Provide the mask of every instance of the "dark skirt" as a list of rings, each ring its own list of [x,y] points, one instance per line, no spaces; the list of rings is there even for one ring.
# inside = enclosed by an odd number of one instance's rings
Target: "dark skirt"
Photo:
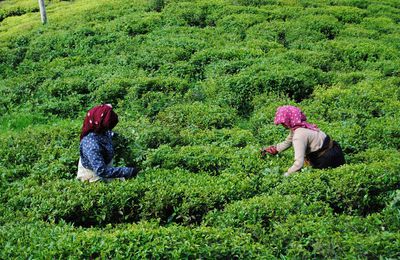
[[[339,166],[345,164],[344,154],[340,146],[337,142],[332,140],[328,135],[324,141],[323,146],[318,150],[314,152],[307,154],[307,159],[312,167],[320,169],[329,168],[334,168]]]

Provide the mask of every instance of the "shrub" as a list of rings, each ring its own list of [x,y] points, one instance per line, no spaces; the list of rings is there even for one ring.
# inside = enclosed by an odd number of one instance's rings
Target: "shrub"
[[[301,27],[305,28],[304,27],[314,33],[322,34],[325,38],[330,40],[334,39],[339,32],[341,28],[341,25],[336,18],[330,15],[310,15],[312,16],[307,16],[299,18],[297,21],[301,23]]]
[[[335,58],[332,53],[322,51],[322,50],[318,51],[306,50],[289,50],[286,52],[276,56],[282,59],[293,61],[300,64],[305,64],[312,67],[312,68],[320,70],[324,72],[328,72],[332,70],[332,66],[335,61]]]
[[[213,49],[206,49],[195,53],[191,58],[190,62],[195,70],[194,74],[196,78],[201,79],[205,78],[205,70],[208,65],[212,71],[215,70],[215,64],[231,64],[243,62],[243,63],[251,61],[251,58],[255,58],[259,57],[263,55],[263,53],[257,50],[251,49],[247,50],[242,48],[232,47],[221,49],[211,48]]]
[[[378,216],[378,220],[382,221],[384,228],[388,230],[389,231],[396,232],[399,230],[400,226],[400,190],[398,189],[391,194],[389,202],[385,208],[382,212],[383,213]]]
[[[177,149],[173,149],[168,146],[161,146],[156,150],[147,154],[147,159],[144,164],[149,168],[161,168],[168,169],[181,168],[193,172],[207,172],[212,175],[219,175],[221,171],[225,169],[230,163],[233,151],[230,153],[226,151],[226,147],[219,147],[207,145],[201,146],[191,146],[181,147]]]
[[[358,24],[359,23],[368,15],[367,11],[356,7],[346,6],[324,6],[323,8],[319,8],[311,9],[307,10],[308,13],[317,14],[328,14],[333,16],[337,18],[339,22],[344,23]]]
[[[9,8],[5,8],[1,10],[0,11],[0,22],[9,17],[18,16],[24,15],[24,14],[32,12],[36,12],[40,10],[39,9],[38,7],[31,7],[25,6],[27,7],[21,6],[14,6],[16,7]]]
[[[391,117],[397,114],[400,107],[400,103],[392,99],[394,90],[395,88],[388,85],[384,87],[380,84],[376,83],[370,84],[366,82],[362,82],[355,86],[349,87],[344,87],[339,84],[328,89],[318,88],[314,91],[314,101],[312,106],[310,106],[311,113],[319,116],[319,119],[325,120],[330,122],[339,121],[344,121],[353,119],[364,127],[367,124],[366,119],[386,117]],[[360,111],[359,107],[365,108]]]
[[[398,245],[398,233],[389,233],[381,230],[381,226],[366,218],[343,216],[339,217],[325,216],[311,218],[306,215],[291,215],[284,224],[276,225],[276,229],[270,233],[268,240],[264,242],[271,248],[274,255],[284,255],[295,258],[361,258],[398,257],[398,252],[396,248]]]
[[[391,61],[386,60],[376,64],[377,69],[379,69],[384,76],[389,77],[397,77],[400,75],[399,62],[397,61],[389,60]]]
[[[68,57],[72,55],[77,51],[83,54],[88,54],[89,51],[88,46],[83,44],[79,38],[80,37],[75,38],[74,35],[69,33],[65,31],[59,31],[49,36],[49,33],[41,35],[41,36],[36,38],[29,44],[29,48],[27,50],[25,58],[32,61],[37,62],[47,60],[45,61],[50,61],[56,58],[63,57]],[[94,37],[89,35],[86,37]]]
[[[250,131],[248,130],[237,128],[227,129],[226,127],[221,129],[209,129],[204,130],[196,129],[182,129],[179,134],[180,143],[183,145],[193,146],[198,145],[210,145],[224,147],[232,147],[242,148],[247,146],[256,142],[256,140]]]
[[[303,194],[306,199],[310,201],[322,201],[326,202],[337,212],[343,212],[356,215],[358,214],[365,215],[377,212],[383,209],[388,199],[389,192],[398,188],[398,178],[396,173],[398,170],[398,162],[396,160],[392,162],[386,161],[383,163],[376,163],[353,165],[348,165],[325,172],[317,172],[309,174],[297,174],[292,178],[276,187],[275,191],[279,194]]]
[[[232,12],[230,7],[217,2],[212,3],[205,1],[200,1],[195,3],[191,2],[179,2],[172,5],[168,5],[163,11],[163,15],[165,16],[167,23],[180,26],[186,26],[203,28],[208,27],[212,27],[216,25],[216,21],[221,18],[221,14],[228,14]]]
[[[163,0],[153,0],[149,1],[149,4],[148,9],[152,11],[161,12],[162,10],[165,6],[165,1]]]
[[[61,99],[71,95],[82,94],[88,94],[87,81],[81,77],[69,77],[67,78],[63,77],[55,80],[51,80],[44,81],[41,85],[38,90],[38,96],[59,98]]]
[[[161,67],[171,63],[175,63],[181,61],[185,61],[189,59],[192,54],[192,50],[186,48],[179,43],[175,42],[169,43],[166,39],[160,40],[161,36],[158,36],[157,39],[152,40],[148,40],[143,44],[137,50],[133,56],[133,64],[138,67],[148,72],[154,72],[160,69]]]
[[[379,17],[377,18],[366,18],[362,21],[361,25],[367,29],[374,30],[378,31],[381,34],[388,34],[393,33],[397,31],[397,27],[395,23],[392,19],[385,17]]]
[[[208,104],[197,102],[195,102],[191,104],[179,104],[171,106],[162,111],[157,115],[156,120],[164,125],[174,128],[174,127],[181,128],[194,128],[205,129],[218,128],[216,129],[232,126],[236,119],[236,112],[232,109],[210,104]]]
[[[264,235],[274,230],[275,225],[281,222],[285,222],[290,215],[303,214],[311,217],[322,216],[331,214],[331,209],[325,203],[309,203],[303,199],[298,195],[283,196],[279,195],[261,195],[253,198],[232,203],[226,206],[223,211],[211,211],[206,217],[203,223],[205,225],[217,227],[228,227],[237,228],[247,233],[252,233],[253,237],[261,238]]]
[[[356,7],[362,9],[367,9],[368,7],[372,2],[373,1],[366,0],[368,1],[356,0],[337,0],[336,3],[337,5],[346,6],[351,6]]]
[[[398,128],[399,122],[399,116],[393,117],[377,118],[370,120],[369,124],[365,128],[367,138],[363,139],[369,144],[369,147],[379,147],[382,149],[386,149],[390,148],[399,149],[400,145],[399,139],[400,135],[400,129]]]
[[[12,176],[7,176],[12,180],[32,175],[41,180],[45,179],[60,178],[70,178],[70,174],[75,173],[78,157],[78,134],[79,136],[78,124],[69,121],[48,126],[38,126],[30,128],[23,132],[18,132],[1,136],[1,164],[10,169],[14,169],[18,174]],[[18,167],[14,168],[16,164]]]
[[[358,25],[346,25],[340,32],[338,38],[344,39],[349,38],[354,38],[375,39],[379,39],[380,36],[378,32],[374,30],[368,29],[365,28],[357,24]]]
[[[140,114],[145,115],[153,119],[162,110],[178,102],[181,97],[189,88],[189,83],[185,80],[173,77],[156,77],[152,78],[140,77],[134,80],[131,80],[126,96],[121,96],[122,101],[121,103],[123,110],[132,110]]]
[[[296,105],[289,98],[282,96],[277,95],[273,93],[265,93],[257,96],[253,101],[254,111],[251,116],[249,120],[249,125],[255,138],[261,143],[268,144],[273,144],[278,140],[283,139],[287,136],[287,132],[284,129],[273,124],[274,119],[276,111],[279,106],[288,105]]]
[[[281,21],[276,21],[274,20],[269,22],[263,22],[256,24],[252,26],[246,30],[246,41],[255,39],[260,40],[267,42],[275,43],[275,48],[283,47],[287,47],[284,37],[286,32],[286,26],[285,22]]]
[[[133,86],[131,89],[127,98],[129,99],[142,98],[143,95],[149,92],[160,92],[165,93],[172,92],[184,94],[189,88],[189,83],[185,80],[173,77],[157,77],[151,78],[145,77],[141,77],[133,80]]]
[[[65,97],[60,100],[59,98],[53,97],[48,98],[47,101],[38,107],[39,112],[45,114],[49,114],[53,116],[58,116],[61,118],[76,118],[76,111],[80,111],[84,110],[85,101],[87,96],[78,94],[77,95],[73,95]]]
[[[135,179],[124,182],[115,181],[110,183],[82,183],[76,180],[61,180],[45,182],[41,185],[28,179],[23,184],[19,183],[10,185],[6,190],[1,199],[7,202],[9,211],[14,215],[23,215],[36,221],[41,220],[56,223],[64,221],[85,227],[128,222],[135,222],[141,219],[158,219],[163,223],[175,222],[185,224],[200,223],[204,215],[210,210],[223,207],[227,202],[250,196],[256,192],[253,181],[248,177],[239,174],[225,178],[217,178],[206,175],[194,175],[182,170],[169,171],[163,170],[154,170],[145,172]]]
[[[272,92],[286,95],[298,101],[308,97],[311,93],[315,85],[323,82],[323,76],[317,71],[308,66],[301,65],[293,62],[287,61],[280,64],[270,63],[267,61],[263,61],[250,67],[231,77],[225,79],[222,83],[227,86],[234,95],[233,105],[241,114],[248,115],[253,109],[251,105],[253,97],[266,92]]]
[[[398,21],[398,12],[395,1],[388,1],[386,2],[375,2],[368,6],[367,10],[369,15],[369,16],[381,18],[384,17],[390,18],[394,21]]]
[[[363,39],[362,41],[356,40],[350,42],[346,40],[338,40],[330,41],[328,45],[329,50],[337,57],[338,64],[336,65],[341,66],[337,69],[342,69],[347,67],[355,70],[365,68],[370,63],[372,63],[382,59],[385,60],[389,60],[393,59],[398,55],[396,51],[392,49],[388,46],[380,43],[376,41]]]
[[[115,26],[117,31],[122,31],[126,32],[128,36],[134,37],[138,35],[144,35],[149,33],[158,28],[162,23],[161,19],[161,15],[156,13],[148,13],[144,14],[139,12],[135,12],[131,14],[119,17],[115,22]],[[164,7],[164,0],[149,0],[149,10],[160,12]]]
[[[235,0],[234,3],[235,4],[247,6],[256,6],[273,5],[277,5],[279,1],[277,0]]]
[[[0,253],[1,258],[13,258],[17,257],[34,258],[48,257],[59,258],[159,258],[167,259],[177,258],[213,258],[217,259],[236,258],[257,259],[265,257],[271,258],[269,251],[262,245],[254,242],[249,235],[242,233],[238,234],[233,229],[219,229],[203,227],[195,228],[187,228],[174,225],[160,228],[154,223],[148,223],[144,222],[136,225],[128,225],[120,226],[114,229],[101,230],[93,229],[84,230],[64,224],[53,226],[41,222],[37,223],[10,224],[0,228],[0,239],[6,241],[3,249]]]
[[[396,149],[389,149],[375,148],[371,148],[366,150],[353,155],[352,155],[351,159],[351,163],[366,163],[379,162],[390,161],[394,161],[398,160],[399,156],[399,155],[396,151]]]
[[[228,175],[224,175],[219,178],[203,174],[198,174],[194,175],[185,171],[179,170],[173,171],[159,170],[146,176],[150,189],[144,196],[141,202],[142,207],[141,217],[144,219],[159,218],[163,223],[174,222],[185,224],[199,224],[207,213],[214,209],[221,209],[227,203],[246,197],[250,197],[257,193],[256,187],[253,180],[244,174]]]
[[[87,227],[94,226],[103,226],[108,223],[118,223],[126,221],[136,221],[139,219],[138,204],[138,199],[145,191],[144,187],[136,182],[119,183],[118,181],[109,184],[101,183],[85,184],[74,179],[72,180],[59,180],[38,185],[25,184],[18,194],[11,192],[7,196],[7,203],[16,212],[20,211],[25,214],[29,214],[28,217],[36,221],[41,220],[56,223],[64,221],[72,223],[75,225]],[[27,211],[28,207],[31,210]]]
[[[119,102],[120,100],[125,98],[129,88],[130,88],[134,85],[134,81],[132,79],[123,77],[117,77],[109,79],[105,84],[103,84],[99,87],[91,94],[95,97],[93,99],[97,101],[96,103],[106,103],[113,104],[115,107]]]
[[[241,14],[236,14],[228,15],[222,18],[217,22],[217,26],[223,30],[227,32],[231,32],[238,36],[238,40],[242,40],[245,39],[246,35],[246,31],[248,28],[265,21],[265,15],[261,14],[257,14],[239,13]]]
[[[28,104],[32,102],[31,98],[37,90],[38,85],[40,85],[44,80],[42,76],[38,73],[40,75],[28,75],[24,77],[10,77],[4,80],[0,80],[0,92],[3,97],[0,102],[0,108],[4,113],[13,111],[15,107]]]

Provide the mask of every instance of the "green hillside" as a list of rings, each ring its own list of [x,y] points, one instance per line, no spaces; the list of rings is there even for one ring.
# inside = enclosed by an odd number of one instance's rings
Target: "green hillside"
[[[188,259],[398,259],[400,255],[400,3],[396,0],[64,0],[46,0],[48,23],[41,25],[37,0],[0,0],[0,259]],[[135,165],[141,169],[139,177],[123,182],[84,184],[75,179],[79,155],[79,136],[86,110],[102,102],[112,104],[119,115],[116,165]],[[293,163],[293,149],[276,156],[260,157],[259,148],[282,141],[288,133],[284,128],[273,124],[276,107],[287,104],[300,106],[310,120],[340,143],[346,155],[347,164],[336,169],[318,170],[307,167],[287,178],[282,175]]]

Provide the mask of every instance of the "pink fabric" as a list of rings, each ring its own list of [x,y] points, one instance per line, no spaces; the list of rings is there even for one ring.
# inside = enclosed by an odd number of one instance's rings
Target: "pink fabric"
[[[292,130],[294,130],[298,128],[305,128],[316,131],[320,131],[316,125],[306,122],[306,117],[298,107],[287,105],[288,106],[284,106],[278,107],[275,117],[274,122],[277,125],[282,124],[286,126]]]

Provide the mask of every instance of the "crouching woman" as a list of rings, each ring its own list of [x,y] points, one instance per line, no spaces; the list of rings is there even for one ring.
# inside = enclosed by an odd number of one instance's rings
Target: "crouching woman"
[[[88,111],[84,120],[80,138],[80,157],[78,166],[77,179],[90,182],[101,181],[109,181],[117,178],[122,179],[133,177],[137,174],[137,169],[130,167],[112,167],[112,161],[114,154],[114,150],[112,141],[112,137],[114,134],[111,130],[118,124],[118,116],[113,110],[111,105],[107,104],[103,104],[93,108]]]
[[[300,170],[306,161],[313,167],[319,169],[330,168],[334,168],[344,164],[345,160],[342,150],[338,143],[334,141],[316,126],[307,122],[306,117],[298,107],[292,106],[282,106],[277,109],[274,121],[274,124],[278,125],[280,124],[287,128],[290,132],[286,140],[276,145],[270,146],[266,148],[262,148],[261,152],[263,156],[267,153],[274,155],[279,153],[287,149],[292,146],[294,147],[294,162],[293,164],[284,175],[288,176]]]

